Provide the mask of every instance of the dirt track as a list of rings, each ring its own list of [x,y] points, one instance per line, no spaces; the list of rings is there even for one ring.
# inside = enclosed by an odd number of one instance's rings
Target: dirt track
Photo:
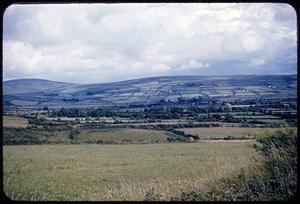
[[[254,139],[247,139],[243,140],[202,140],[198,142],[202,142],[217,143],[239,143],[252,142],[256,142],[256,140]]]

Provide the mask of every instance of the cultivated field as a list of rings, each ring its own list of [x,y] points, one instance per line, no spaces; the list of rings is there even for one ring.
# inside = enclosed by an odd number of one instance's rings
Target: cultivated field
[[[11,116],[3,116],[3,127],[7,127],[24,128],[28,126],[28,120],[26,118]]]
[[[264,97],[274,97],[287,98],[292,96],[296,96],[297,79],[297,75],[287,75],[243,76],[225,76],[221,77],[211,76],[186,76],[154,77],[102,84],[87,84],[83,85],[66,83],[35,79],[10,80],[3,83],[4,97],[4,102],[26,107],[46,106],[51,107],[60,107],[64,106],[73,107],[85,107],[99,105],[132,103],[133,104],[143,102],[145,103],[159,101],[161,98],[175,100],[180,97],[191,98],[200,96],[205,98],[212,97],[221,97],[225,100],[229,100]],[[75,96],[76,100],[70,101],[64,99],[70,94]],[[36,97],[36,92],[43,92],[42,96]],[[13,99],[16,96],[18,100]]]
[[[94,145],[90,144],[70,145],[51,145],[3,146],[3,158],[4,188],[5,192],[11,199],[18,200],[143,200],[148,192],[159,192],[164,200],[168,200],[172,196],[179,195],[182,190],[191,190],[225,177],[236,174],[242,167],[246,167],[252,164],[255,153],[251,146],[254,142],[234,143],[175,143],[135,145]]]

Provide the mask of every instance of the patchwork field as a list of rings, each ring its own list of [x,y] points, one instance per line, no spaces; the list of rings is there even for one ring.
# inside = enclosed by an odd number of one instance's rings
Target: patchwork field
[[[224,77],[210,76],[167,76],[146,78],[101,84],[74,84],[37,79],[24,79],[4,81],[3,86],[4,102],[22,107],[43,107],[47,105],[49,107],[57,107],[66,106],[71,107],[76,106],[86,107],[89,105],[120,104],[130,103],[133,104],[140,103],[157,102],[163,98],[167,100],[170,99],[175,100],[180,97],[189,98],[201,96],[202,97],[222,97],[227,96],[227,99],[239,99],[254,98],[262,96],[267,97],[271,97],[280,96],[282,99],[290,96],[296,96],[297,79],[297,75],[264,75],[258,76],[252,75],[244,76],[241,75],[237,76],[228,76]],[[71,94],[77,99],[71,103],[63,100]],[[42,94],[36,95],[42,92]]]
[[[209,128],[183,128],[178,130],[184,131],[186,134],[190,134],[197,135],[203,139],[216,139],[223,138],[227,136],[237,137],[241,137],[254,138],[258,136],[269,132],[270,133],[274,132],[275,131],[279,129],[277,128],[250,128],[230,127],[213,127]]]
[[[254,142],[246,142],[242,143],[189,143],[130,145],[94,145],[90,144],[72,145],[47,145],[3,146],[3,154],[4,190],[7,196],[14,200],[143,200],[148,191],[161,192],[164,199],[168,200],[172,196],[178,195],[183,190],[189,190],[234,174],[242,168],[251,165],[254,152],[250,146]]]

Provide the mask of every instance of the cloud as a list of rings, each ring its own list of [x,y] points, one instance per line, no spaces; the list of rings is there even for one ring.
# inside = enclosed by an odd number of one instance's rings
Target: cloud
[[[3,35],[3,67],[4,79],[31,77],[38,77],[63,81],[93,83],[122,80],[149,76],[191,74],[240,74],[246,72],[252,74],[267,74],[271,72],[284,72],[288,67],[288,72],[296,72],[297,54],[296,14],[292,7],[286,4],[239,3],[235,4],[208,4],[200,3],[198,4],[105,4],[13,5],[6,9],[4,14]]]
[[[254,59],[250,60],[250,65],[257,66],[266,64],[264,63],[266,62],[262,59]]]
[[[190,60],[188,64],[184,64],[182,65],[178,68],[176,69],[179,70],[189,70],[193,69],[206,68],[210,66],[209,63],[207,63],[203,64],[202,62],[198,62],[194,60]]]

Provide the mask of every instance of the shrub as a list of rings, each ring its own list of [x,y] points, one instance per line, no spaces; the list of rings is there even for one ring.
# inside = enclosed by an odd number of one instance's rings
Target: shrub
[[[236,138],[229,135],[227,136],[226,136],[222,139],[227,140],[235,140]]]
[[[297,185],[297,137],[296,132],[292,129],[287,128],[286,131],[280,130],[266,137],[262,137],[258,139],[258,142],[262,144],[262,145],[259,149],[263,154],[265,158],[265,162],[264,167],[269,174],[268,179],[266,186],[267,187],[266,191],[269,196],[276,200],[289,199],[295,194]]]
[[[185,135],[187,138],[191,137],[195,140],[199,140],[201,138],[197,135],[187,134]]]
[[[162,196],[156,192],[155,192],[153,188],[149,189],[151,190],[146,191],[145,195],[144,196],[144,200],[147,201],[158,201],[162,200]]]
[[[172,200],[195,201],[205,200],[226,201],[234,201],[239,200],[243,201],[254,200],[287,200],[293,198],[296,192],[297,182],[297,154],[296,156],[297,139],[296,132],[292,129],[287,129],[285,130],[281,130],[269,135],[266,135],[257,139],[258,144],[255,147],[262,157],[255,165],[241,171],[237,176],[222,179],[217,183],[211,184],[204,189],[196,189],[187,192],[183,192],[179,198],[172,198]]]
[[[79,136],[79,131],[75,129],[74,129],[70,131],[69,138],[72,140],[76,140]]]
[[[176,140],[174,139],[175,138],[169,137],[167,139],[168,142],[174,142]]]

